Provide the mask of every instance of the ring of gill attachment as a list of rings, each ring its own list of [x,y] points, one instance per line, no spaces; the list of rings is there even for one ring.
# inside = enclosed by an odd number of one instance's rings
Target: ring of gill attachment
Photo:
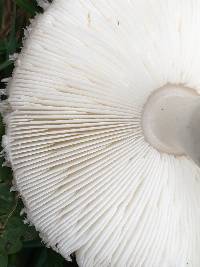
[[[199,121],[200,115],[200,103],[199,96],[195,90],[181,85],[174,85],[168,84],[153,92],[148,98],[143,110],[142,123],[143,130],[146,141],[159,151],[162,152],[175,155],[189,155],[195,162],[198,155],[195,155],[197,148],[197,143],[200,139]]]

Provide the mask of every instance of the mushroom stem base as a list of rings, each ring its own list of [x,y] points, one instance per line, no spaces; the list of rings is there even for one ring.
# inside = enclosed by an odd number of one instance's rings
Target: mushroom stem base
[[[142,122],[143,129],[146,141],[150,143],[153,147],[162,152],[179,156],[186,155],[193,159],[193,161],[200,166],[200,97],[195,90],[179,85],[166,85],[153,93],[148,99],[144,107]]]

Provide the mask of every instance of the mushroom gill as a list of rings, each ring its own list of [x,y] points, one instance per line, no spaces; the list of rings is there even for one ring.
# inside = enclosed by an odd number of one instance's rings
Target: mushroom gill
[[[4,146],[13,170],[15,184],[23,199],[29,221],[33,223],[45,242],[67,259],[71,253],[75,252],[79,267],[169,267],[200,266],[200,171],[198,164],[199,118],[196,104],[199,100],[200,84],[200,0],[194,0],[70,0],[55,0],[46,9],[43,15],[38,15],[32,23],[22,51],[17,60],[13,76],[7,87],[8,92],[7,109],[3,112],[6,125],[6,135],[3,140]],[[167,107],[170,113],[164,113],[157,99],[162,97],[162,92],[167,92]],[[184,95],[184,102],[174,103],[173,90]],[[195,127],[195,133],[187,130],[189,121]]]

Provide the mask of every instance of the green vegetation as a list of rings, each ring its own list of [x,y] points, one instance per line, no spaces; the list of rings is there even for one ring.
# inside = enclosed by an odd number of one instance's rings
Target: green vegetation
[[[2,157],[0,160],[0,267],[53,267],[76,266],[75,264],[66,262],[61,256],[46,247],[42,244],[38,234],[33,227],[23,223],[24,218],[20,215],[23,205],[21,200],[16,192],[9,192],[12,185],[12,173],[9,167],[2,167],[4,160]],[[9,60],[9,56],[20,51],[22,46],[23,30],[29,23],[30,18],[43,10],[37,6],[36,1],[30,0],[0,0],[0,79],[6,78],[11,76],[13,68],[13,62]],[[0,135],[4,135],[4,127],[1,119],[0,124]],[[1,82],[0,88],[4,88],[6,84]]]

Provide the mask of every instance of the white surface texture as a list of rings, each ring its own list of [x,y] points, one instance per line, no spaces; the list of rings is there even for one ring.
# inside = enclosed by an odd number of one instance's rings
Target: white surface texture
[[[12,80],[8,84],[8,105],[4,115],[7,126],[4,146],[13,169],[16,186],[23,199],[29,221],[34,224],[45,242],[67,258],[72,252],[76,252],[77,261],[80,267],[200,267],[200,170],[187,156],[177,157],[159,152],[146,142],[142,132],[141,120],[143,107],[151,93],[167,84],[183,84],[200,92],[200,0],[55,0],[46,10],[44,14],[37,16],[26,34],[28,36],[21,54],[18,57]]]

